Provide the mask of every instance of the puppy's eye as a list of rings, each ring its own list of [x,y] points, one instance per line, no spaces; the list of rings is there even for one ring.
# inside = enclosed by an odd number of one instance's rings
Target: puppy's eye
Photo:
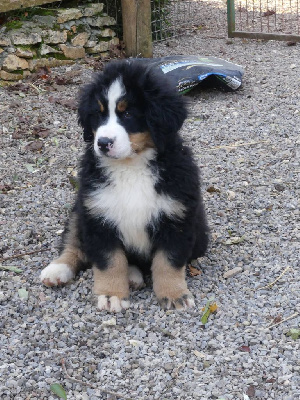
[[[125,118],[131,118],[132,116],[130,112],[129,111],[125,111],[123,115],[124,115]]]

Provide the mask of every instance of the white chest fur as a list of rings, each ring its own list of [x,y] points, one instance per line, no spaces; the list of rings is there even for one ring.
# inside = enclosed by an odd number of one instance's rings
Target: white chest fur
[[[130,161],[121,163],[116,160],[108,160],[107,165],[107,171],[110,182],[108,186],[103,185],[99,186],[85,201],[86,206],[94,217],[101,217],[118,229],[120,237],[126,248],[135,250],[142,254],[147,255],[151,249],[151,245],[147,231],[147,226],[152,223],[163,213],[172,218],[182,218],[184,214],[185,208],[181,203],[164,194],[158,194],[155,189],[155,184],[159,178],[153,174],[147,165],[150,159],[154,157],[154,150],[150,149]]]

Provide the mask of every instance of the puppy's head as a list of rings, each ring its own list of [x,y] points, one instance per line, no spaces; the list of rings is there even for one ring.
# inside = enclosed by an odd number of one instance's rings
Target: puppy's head
[[[93,144],[96,155],[100,157],[109,157],[117,159],[125,159],[136,155],[149,148],[155,148],[159,152],[163,152],[177,140],[177,133],[186,117],[186,109],[183,99],[169,83],[163,73],[150,71],[147,67],[138,63],[126,61],[110,63],[103,72],[99,74],[93,82],[85,87],[81,95],[78,113],[78,119],[84,130],[84,140]]]

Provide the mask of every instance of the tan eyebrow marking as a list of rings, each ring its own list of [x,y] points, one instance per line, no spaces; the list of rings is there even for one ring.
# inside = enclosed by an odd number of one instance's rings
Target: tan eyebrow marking
[[[98,102],[100,109],[101,113],[105,112],[104,111],[104,107],[100,100],[98,100]]]
[[[126,100],[122,100],[118,102],[117,105],[117,110],[120,112],[124,112],[127,108],[128,104]]]

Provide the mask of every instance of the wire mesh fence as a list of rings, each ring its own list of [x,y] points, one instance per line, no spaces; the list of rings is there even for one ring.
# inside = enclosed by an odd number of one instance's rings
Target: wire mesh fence
[[[226,2],[228,11],[228,36],[280,39],[287,40],[291,39],[300,40],[300,0],[150,0],[152,13],[151,24],[153,41],[157,42],[176,37],[198,30],[202,30],[203,34],[210,31],[225,36],[226,28]],[[117,35],[122,40],[122,11],[121,0],[92,0],[93,3],[104,3],[104,12],[108,15],[115,18]],[[90,3],[90,0],[63,0],[53,1],[49,4],[41,6],[53,8],[68,7]]]
[[[298,35],[300,40],[300,0],[229,0],[228,14],[229,19],[233,25],[233,31],[240,33],[233,36],[238,36],[251,37],[250,33],[254,36],[268,39],[276,39],[281,40],[296,39]],[[229,24],[229,35],[230,33],[230,22]]]
[[[152,19],[151,23],[152,27],[152,35],[154,41],[161,41],[171,37],[176,37],[186,33],[191,28],[196,2],[177,0],[152,0],[151,3],[152,15]]]
[[[151,0],[151,25],[153,41],[161,41],[172,37],[176,37],[184,34],[191,30],[196,23],[197,25],[197,15],[199,15],[199,0],[190,1],[188,0]],[[104,9],[107,14],[115,18],[117,22],[117,27],[122,28],[122,13],[121,0],[104,0],[105,5]]]

